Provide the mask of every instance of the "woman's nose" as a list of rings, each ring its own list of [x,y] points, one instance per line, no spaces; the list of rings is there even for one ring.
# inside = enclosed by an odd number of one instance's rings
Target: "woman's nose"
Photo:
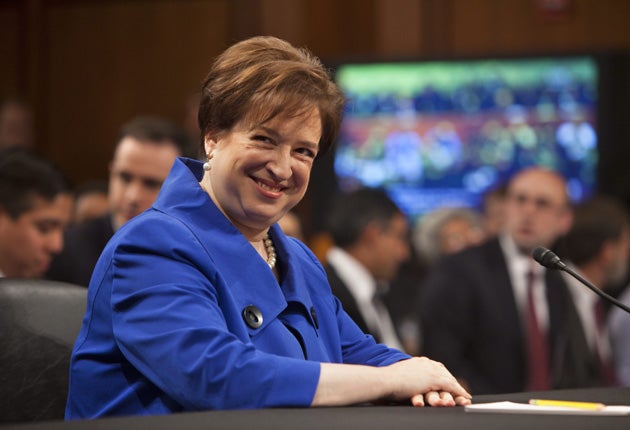
[[[291,175],[291,154],[290,150],[279,150],[275,152],[273,158],[268,162],[267,167],[273,174],[275,178],[280,180],[284,180],[288,179]]]

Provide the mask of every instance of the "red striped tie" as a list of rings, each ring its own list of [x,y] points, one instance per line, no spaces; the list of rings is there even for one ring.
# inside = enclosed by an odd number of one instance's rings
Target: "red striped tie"
[[[609,356],[605,356],[601,350],[599,342],[604,340],[605,336],[605,323],[606,325],[605,311],[602,300],[598,299],[595,303],[594,310],[597,329],[596,353],[600,364],[601,373],[603,382],[608,386],[613,386],[617,385],[614,367],[612,361]]]

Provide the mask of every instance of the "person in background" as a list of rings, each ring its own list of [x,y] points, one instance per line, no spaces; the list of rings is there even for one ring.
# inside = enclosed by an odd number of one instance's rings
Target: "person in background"
[[[108,185],[106,181],[89,181],[78,186],[75,190],[75,208],[72,223],[81,223],[87,219],[92,219],[101,217],[106,215],[109,209],[108,190]]]
[[[70,221],[73,204],[73,194],[63,174],[48,160],[34,154],[19,145],[0,150],[0,278],[40,278],[49,266],[52,256],[63,249],[63,231]],[[2,385],[0,392],[0,423],[12,423],[34,419],[58,419],[63,416],[64,406],[60,396],[45,396],[44,393],[66,393],[70,351],[69,347],[14,323],[11,314],[28,311],[3,302],[2,307],[3,316],[0,355],[0,381]],[[41,396],[46,398],[45,402],[39,401],[33,387],[37,387]]]
[[[31,107],[22,99],[13,97],[8,97],[0,102],[0,149],[17,146],[31,150],[33,149],[33,120]]]
[[[401,267],[401,272],[394,282],[393,296],[390,302],[390,308],[396,309],[396,314],[404,315],[403,320],[407,339],[415,339],[415,351],[422,352],[422,329],[418,313],[418,301],[421,297],[421,290],[425,280],[431,269],[441,258],[482,242],[485,238],[479,214],[471,208],[459,207],[445,207],[436,209],[422,216],[416,223],[412,231],[412,249],[413,261],[407,262]]]
[[[630,333],[630,314],[619,308],[615,307],[611,311],[609,319],[609,330],[616,373],[616,380],[619,386],[630,387],[630,338],[627,333]],[[626,286],[618,299],[623,303],[630,308],[630,287]]]
[[[485,238],[484,232],[479,214],[471,208],[439,208],[423,216],[413,229],[413,244],[419,255],[430,264],[434,264],[440,257],[460,251],[470,246],[480,244]]]
[[[616,285],[625,280],[628,273],[628,261],[630,257],[630,226],[627,212],[623,206],[611,197],[597,196],[575,207],[573,227],[562,240],[558,249],[566,263],[591,283],[603,289]],[[574,356],[586,356],[590,359],[585,361],[584,376],[589,386],[615,386],[617,382],[610,337],[606,322],[607,304],[603,299],[567,273],[562,272],[569,287],[582,325],[583,338],[577,338],[580,342],[575,345]],[[622,336],[628,336],[627,332]]]
[[[0,277],[31,278],[40,278],[47,270],[53,256],[61,251],[64,245],[63,232],[70,221],[73,207],[73,197],[69,186],[62,173],[47,160],[35,155],[20,147],[13,147],[0,151]]]
[[[149,208],[155,199],[176,158],[181,155],[188,141],[186,133],[177,125],[161,118],[141,116],[133,119],[122,126],[117,144],[109,168],[108,198],[109,209],[106,215],[70,226],[65,234],[66,246],[62,253],[53,260],[46,278],[87,286],[96,262],[107,242],[120,227],[131,219]]]
[[[552,171],[536,167],[520,170],[509,182],[505,199],[505,219],[503,230],[500,235],[481,244],[442,258],[429,275],[422,291],[419,307],[422,329],[423,353],[442,361],[474,393],[481,394],[544,390],[569,386],[579,386],[570,369],[562,360],[567,357],[563,354],[569,322],[568,315],[575,312],[566,284],[558,271],[546,270],[532,259],[531,252],[538,246],[550,247],[557,239],[568,231],[572,222],[572,212],[564,178]],[[578,361],[582,357],[570,357]]]
[[[408,235],[409,226],[405,215],[382,189],[363,188],[349,193],[344,193],[338,196],[329,213],[328,229],[335,246],[327,252],[325,268],[333,293],[339,298],[345,310],[363,331],[371,334],[378,341],[395,348],[404,349],[384,300],[389,288],[389,283],[397,273],[401,265],[410,255]]]
[[[443,366],[426,358],[414,358],[375,342],[355,325],[332,294],[321,264],[302,242],[286,236],[276,223],[304,197],[314,159],[332,145],[338,131],[344,98],[318,59],[308,52],[275,37],[255,37],[234,44],[216,58],[203,85],[199,119],[206,162],[183,158],[177,159],[153,207],[122,226],[110,241],[98,261],[89,287],[87,312],[73,351],[66,419],[111,415],[160,414],[192,410],[344,405],[379,400],[407,401],[417,405],[448,406],[470,404],[470,396]]]

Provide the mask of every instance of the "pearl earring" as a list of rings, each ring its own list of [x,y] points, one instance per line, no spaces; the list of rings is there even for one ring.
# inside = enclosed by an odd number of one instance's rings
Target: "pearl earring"
[[[211,166],[210,161],[213,157],[212,154],[207,154],[207,161],[203,163],[203,170],[207,172],[211,170]]]

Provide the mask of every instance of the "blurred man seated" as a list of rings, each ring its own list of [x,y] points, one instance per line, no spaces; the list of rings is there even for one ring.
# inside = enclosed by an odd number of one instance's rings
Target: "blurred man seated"
[[[579,205],[574,209],[574,225],[561,243],[559,250],[563,259],[578,273],[597,287],[604,289],[618,285],[627,278],[630,244],[630,227],[627,212],[621,204],[609,197],[599,196]],[[589,357],[583,370],[589,386],[614,386],[618,383],[616,375],[609,333],[606,322],[608,303],[567,273],[562,272],[572,294],[583,330],[584,337],[578,337],[572,355]]]
[[[33,154],[22,148],[16,147],[0,151],[0,277],[39,278],[46,272],[54,255],[62,251],[64,243],[63,232],[70,221],[73,207],[73,197],[69,187],[62,174],[50,162]]]
[[[376,340],[394,348],[405,349],[385,303],[384,296],[388,293],[389,283],[397,273],[402,263],[409,257],[410,249],[408,235],[409,226],[406,217],[383,190],[365,188],[339,196],[330,213],[328,227],[335,246],[328,251],[325,267],[333,293],[340,299],[345,310],[363,331],[374,336]]]
[[[103,249],[116,230],[129,220],[149,208],[153,203],[176,158],[181,155],[188,144],[188,136],[180,127],[171,122],[156,117],[138,117],[123,126],[111,161],[108,194],[109,210],[106,215],[98,218],[86,220],[70,227],[66,234],[66,246],[63,252],[53,260],[51,267],[46,276],[50,279],[68,282],[87,287],[94,267]]]

